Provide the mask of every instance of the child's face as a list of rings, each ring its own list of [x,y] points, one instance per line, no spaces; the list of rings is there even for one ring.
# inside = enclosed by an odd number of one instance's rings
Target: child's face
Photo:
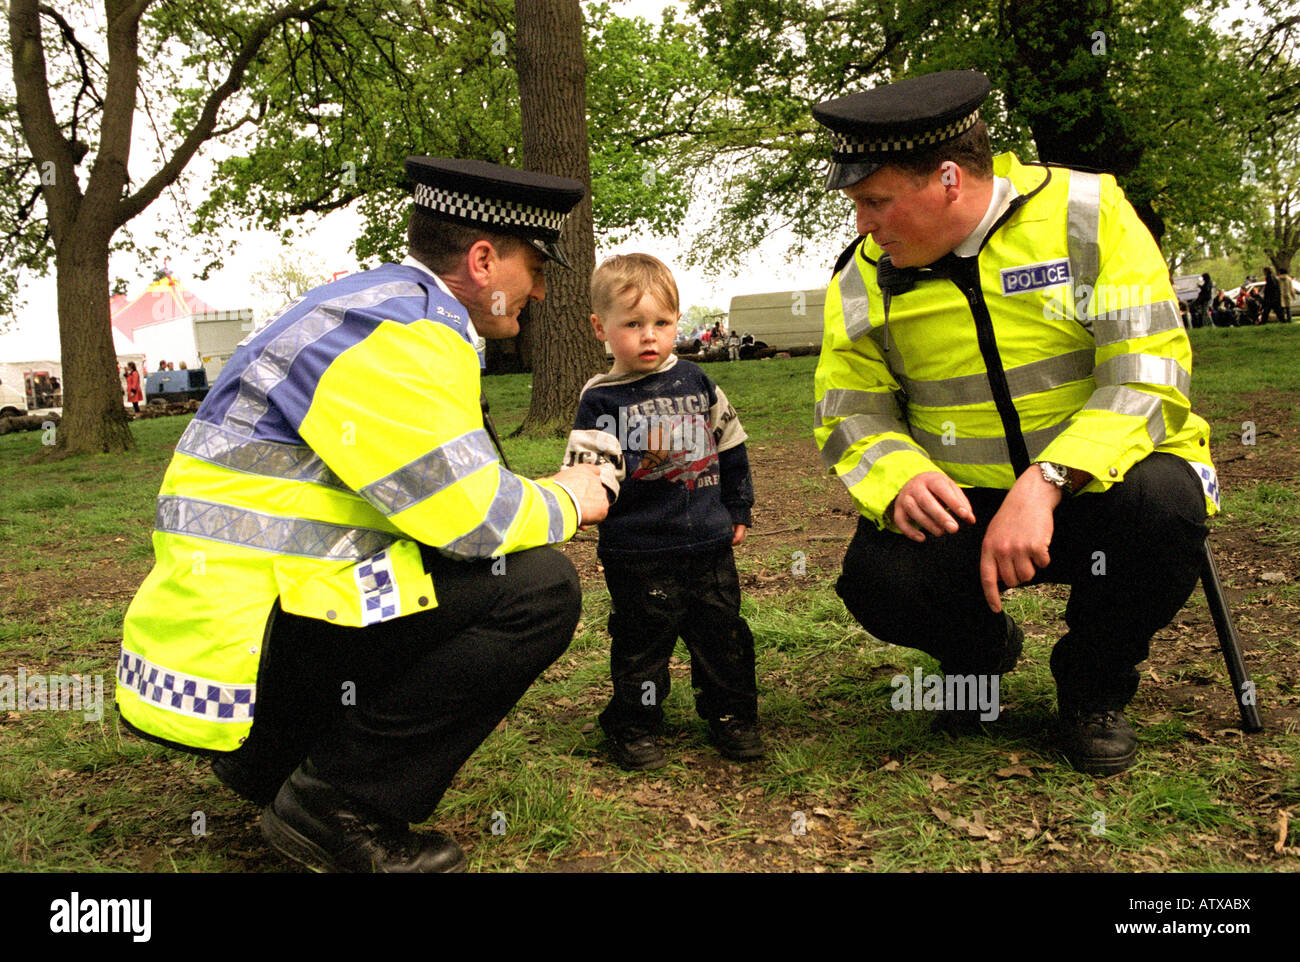
[[[591,319],[597,338],[609,344],[615,359],[613,369],[615,373],[645,372],[652,371],[665,361],[673,351],[680,314],[673,313],[652,293],[643,294],[635,303],[630,303],[637,295],[632,291],[608,310],[604,319],[593,313]]]

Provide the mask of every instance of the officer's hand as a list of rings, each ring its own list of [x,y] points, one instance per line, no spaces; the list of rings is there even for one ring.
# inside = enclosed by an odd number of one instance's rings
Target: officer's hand
[[[914,541],[921,542],[927,540],[921,528],[936,536],[956,532],[960,526],[954,516],[973,524],[976,518],[962,489],[944,473],[934,470],[914,476],[903,487],[892,503],[891,516],[899,531]]]
[[[980,579],[989,608],[996,613],[1002,610],[998,584],[999,580],[1009,588],[1033,580],[1037,570],[1050,564],[1049,547],[1054,528],[1053,511],[1062,498],[1061,489],[1046,481],[1036,465],[1031,466],[1019,477],[990,523],[981,547]]]
[[[609,501],[598,467],[592,464],[579,464],[557,472],[551,479],[566,486],[574,494],[580,509],[579,526],[594,524],[604,519],[608,511]]]
[[[733,524],[733,539],[731,543],[733,547],[742,543],[745,538],[747,530],[747,526],[742,524]]]

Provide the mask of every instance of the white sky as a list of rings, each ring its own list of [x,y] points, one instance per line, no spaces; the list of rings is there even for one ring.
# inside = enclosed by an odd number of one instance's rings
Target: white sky
[[[846,203],[846,237],[828,242],[822,254],[810,253],[805,262],[790,264],[783,255],[786,245],[779,235],[731,272],[715,278],[681,264],[677,242],[642,235],[615,246],[603,246],[597,238],[596,258],[638,250],[655,254],[674,268],[683,310],[695,305],[726,309],[735,294],[817,287],[826,284],[833,259],[847,240],[850,209]],[[256,308],[258,318],[279,307],[258,292],[250,277],[277,259],[282,248],[278,233],[240,229],[230,231],[222,238],[228,252],[223,269],[202,282],[196,278],[204,263],[199,244],[174,243],[164,248],[173,276],[216,309]],[[16,311],[16,322],[0,334],[0,361],[59,359],[55,283],[52,270],[48,278],[23,277],[19,297],[26,303]],[[312,252],[331,271],[357,269],[356,259],[348,248],[360,229],[361,218],[351,210],[341,210],[296,227],[294,247]],[[140,240],[149,241],[156,229],[170,227],[174,238],[184,234],[176,226],[187,221],[188,198],[170,190],[126,226]],[[128,297],[135,299],[151,281],[163,262],[142,262],[133,255],[115,254],[110,263],[110,278],[126,278]],[[144,117],[137,113],[131,168],[134,183],[141,183],[156,167],[148,152],[149,133]],[[664,6],[685,6],[661,0],[615,0],[616,12],[656,19]],[[190,165],[191,174],[205,173],[222,147],[210,144]],[[709,212],[706,197],[691,212],[687,229],[705,223]],[[198,188],[206,182],[204,176],[191,176]]]

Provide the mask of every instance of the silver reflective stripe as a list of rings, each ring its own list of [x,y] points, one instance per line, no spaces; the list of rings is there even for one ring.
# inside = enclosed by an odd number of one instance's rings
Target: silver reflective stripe
[[[249,722],[255,714],[256,688],[253,684],[242,685],[217,682],[203,677],[184,673],[158,665],[124,648],[120,652],[116,676],[122,686],[135,692],[152,707],[220,722]]]
[[[1100,270],[1099,251],[1100,176],[1072,169],[1069,173],[1069,195],[1067,209],[1067,246],[1074,294],[1076,298],[1086,290],[1090,295],[1095,287]],[[1079,317],[1085,327],[1090,327],[1085,317]]]
[[[1089,348],[1007,369],[1005,373],[1011,396],[1015,398],[1050,390],[1071,382],[1086,379],[1092,372],[1095,352]],[[986,373],[980,373],[933,381],[923,381],[899,378],[911,404],[923,406],[942,407],[994,402]]]
[[[851,445],[873,435],[888,432],[908,434],[908,426],[895,417],[884,415],[853,415],[840,422],[832,432],[823,446],[821,451],[823,462],[828,468],[832,468],[837,464]]]
[[[386,515],[399,513],[492,463],[497,463],[497,458],[489,437],[484,429],[477,429],[444,444],[360,490],[359,494]]]
[[[814,411],[814,424],[819,426],[824,418],[843,417],[854,414],[883,414],[901,418],[901,414],[897,401],[892,392],[882,392],[847,389],[828,389],[822,399],[816,403]]]
[[[368,288],[321,304],[291,324],[281,333],[266,344],[240,375],[237,397],[227,412],[223,422],[238,432],[251,435],[256,425],[267,412],[269,393],[287,378],[291,364],[305,348],[342,325],[348,311],[373,307],[399,296],[423,295],[423,291],[411,281],[397,281]]]
[[[506,533],[517,515],[522,501],[524,491],[523,482],[515,475],[506,471],[498,466],[500,480],[498,489],[483,521],[472,530],[438,549],[444,554],[457,558],[470,559],[491,557],[498,554],[505,541]]]
[[[1099,347],[1123,341],[1182,328],[1181,318],[1175,303],[1168,301],[1159,301],[1152,304],[1106,312],[1098,315],[1093,320],[1093,332]]]
[[[979,438],[955,437],[951,439],[952,443],[945,444],[943,436],[923,431],[913,426],[912,433],[933,461],[955,464],[990,465],[1009,465],[1010,457],[1005,436]],[[1031,456],[1042,450],[1064,430],[1069,422],[1062,422],[1047,428],[1034,431],[1021,432]]]
[[[547,489],[538,487],[538,490],[547,506],[548,516],[548,543],[556,544],[564,541],[564,517],[560,501],[557,495]]]
[[[1156,355],[1138,354],[1126,354],[1111,358],[1097,367],[1095,376],[1098,386],[1116,385],[1133,382],[1176,387],[1185,397],[1190,392],[1190,374],[1174,359]]]
[[[176,446],[176,451],[206,462],[234,470],[259,475],[315,483],[346,490],[346,486],[319,457],[312,449],[306,446],[255,440],[224,429],[208,422],[192,420]]]
[[[852,341],[861,337],[872,328],[867,291],[856,252],[840,275],[840,293],[842,313],[847,337]]]
[[[1126,386],[1106,386],[1098,389],[1082,410],[1104,410],[1119,414],[1144,417],[1147,419],[1147,430],[1152,443],[1157,446],[1163,442],[1166,434],[1161,399]]]
[[[925,456],[925,452],[914,443],[895,439],[885,439],[871,446],[864,451],[856,466],[851,470],[840,477],[846,488],[851,488],[866,477],[875,463],[888,454],[899,451],[911,451],[920,455]]]
[[[159,495],[155,525],[159,531],[211,540],[269,552],[330,560],[361,560],[377,553],[397,540],[393,535],[372,529],[354,528],[323,522],[269,515],[242,508],[173,495]]]

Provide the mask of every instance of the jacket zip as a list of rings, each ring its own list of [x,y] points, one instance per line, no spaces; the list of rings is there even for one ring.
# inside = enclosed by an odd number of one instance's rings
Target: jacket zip
[[[979,347],[986,366],[988,381],[1002,424],[1014,473],[1017,478],[1028,469],[1030,462],[1017,411],[1013,402],[995,337],[991,318],[979,282],[977,257],[954,259],[952,279],[967,300],[975,325]]]

